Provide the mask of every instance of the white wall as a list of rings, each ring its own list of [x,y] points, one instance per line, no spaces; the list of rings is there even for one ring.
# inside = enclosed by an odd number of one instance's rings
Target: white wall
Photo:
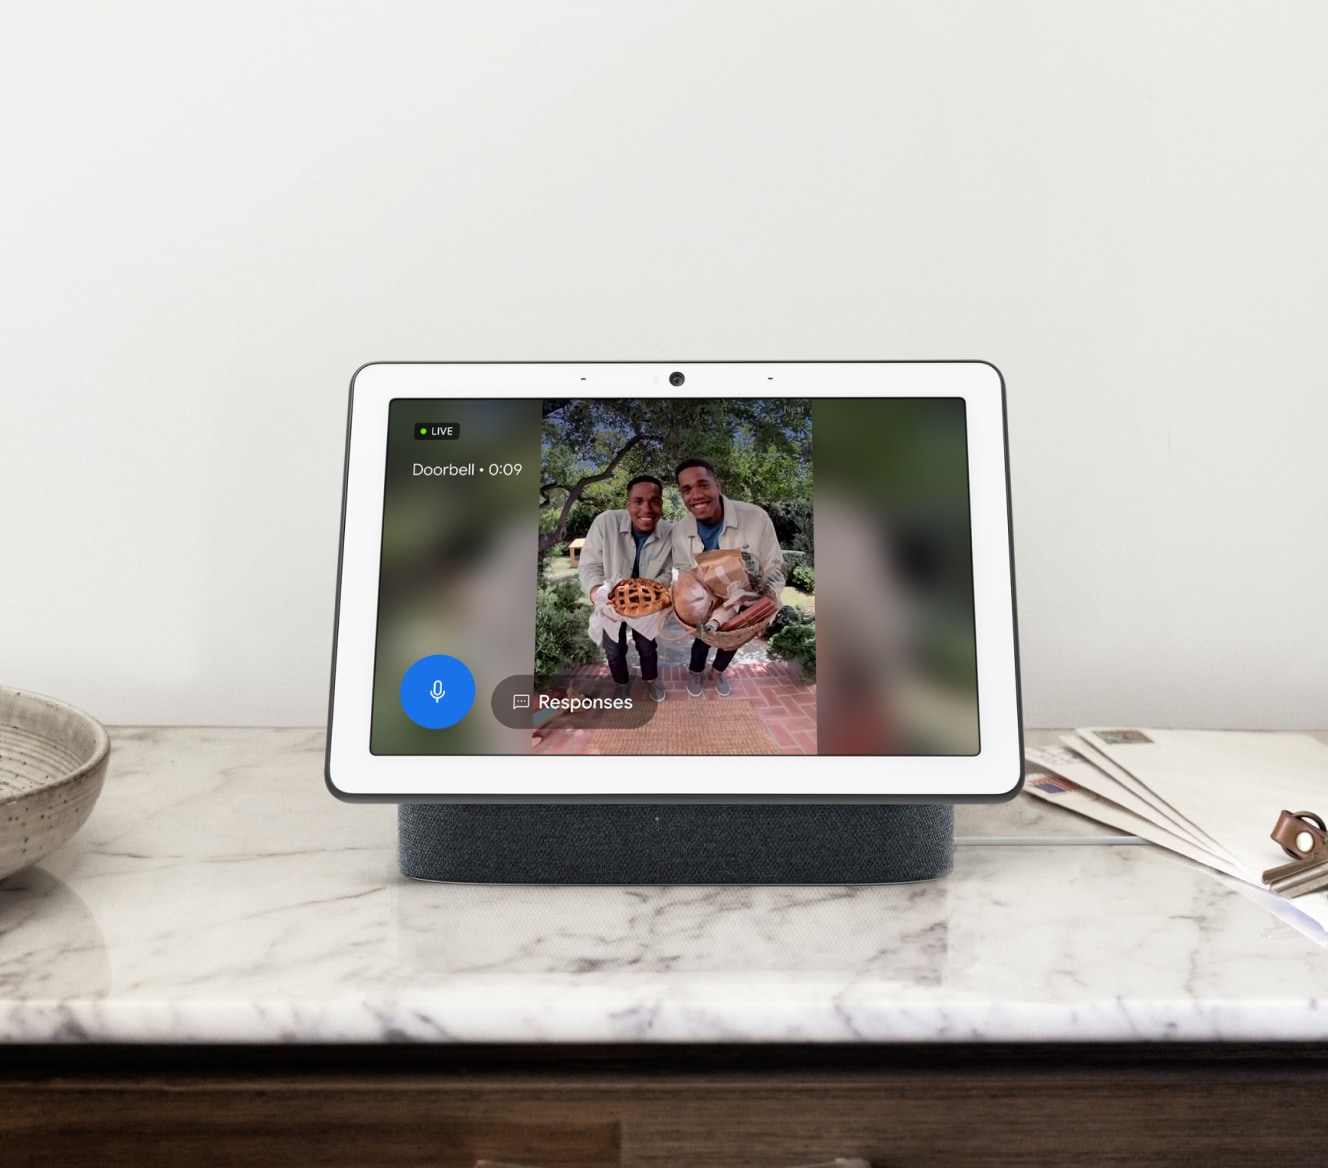
[[[367,359],[986,358],[1002,368],[1008,387],[1026,722],[1328,727],[1328,470],[1328,248],[1325,215],[1328,10],[1318,3],[558,3],[9,4],[0,25],[0,682],[56,694],[114,723],[316,724],[325,719],[347,380]]]

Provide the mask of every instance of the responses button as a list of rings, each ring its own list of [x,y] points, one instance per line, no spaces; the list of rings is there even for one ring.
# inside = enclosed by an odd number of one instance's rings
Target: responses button
[[[636,730],[648,723],[658,708],[639,680],[623,693],[609,676],[559,674],[540,687],[531,675],[511,676],[495,686],[491,699],[492,714],[498,722],[513,729],[605,729]]]

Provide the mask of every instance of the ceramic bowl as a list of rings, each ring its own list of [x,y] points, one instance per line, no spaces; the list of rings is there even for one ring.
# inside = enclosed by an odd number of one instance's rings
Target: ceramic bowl
[[[66,704],[46,697],[0,686],[0,879],[36,863],[69,839],[87,819],[101,791],[111,745],[105,728],[93,718]]]

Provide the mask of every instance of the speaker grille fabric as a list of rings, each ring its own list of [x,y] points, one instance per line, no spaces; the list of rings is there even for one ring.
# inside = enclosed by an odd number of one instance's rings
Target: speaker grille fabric
[[[473,883],[554,884],[864,884],[926,880],[949,873],[953,862],[954,808],[947,804],[904,805],[588,804],[493,805],[403,804],[399,806],[399,861],[402,874],[416,879]]]

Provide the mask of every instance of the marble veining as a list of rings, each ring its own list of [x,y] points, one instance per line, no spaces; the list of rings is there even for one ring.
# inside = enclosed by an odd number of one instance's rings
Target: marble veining
[[[39,866],[0,882],[0,1040],[11,1042],[304,1042],[1058,1041],[1323,1039],[1328,1036],[1328,1012],[1318,1005],[1328,978],[1328,950],[1306,922],[1147,846],[961,846],[950,878],[925,884],[880,887],[550,888],[440,885],[406,881],[396,872],[394,807],[340,804],[323,786],[321,730],[131,728],[113,730],[111,764],[101,801],[81,833]],[[959,836],[1013,838],[1115,834],[1059,809],[1024,796],[1009,804],[958,808]]]

